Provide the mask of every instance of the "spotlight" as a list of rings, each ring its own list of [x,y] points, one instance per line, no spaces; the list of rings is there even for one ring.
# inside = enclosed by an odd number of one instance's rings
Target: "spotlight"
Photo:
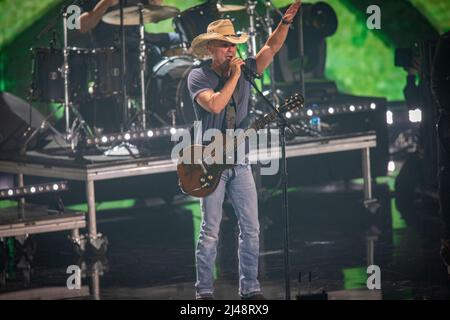
[[[391,172],[395,171],[395,162],[393,161],[389,161],[388,164],[388,171]]]
[[[148,130],[147,132],[147,136],[149,137],[153,137],[154,134],[152,130]]]
[[[393,124],[393,115],[392,111],[387,110],[389,111],[386,112],[386,121],[388,125],[389,123],[389,125]]]
[[[307,110],[307,115],[310,116],[314,115],[313,114],[313,111],[310,109]]]
[[[417,108],[413,110],[409,110],[408,115],[409,113],[409,121],[413,123],[416,123],[421,122],[422,118],[422,113],[420,109],[418,108]]]
[[[376,109],[376,104],[375,103],[371,103],[370,106],[371,109],[374,110]]]
[[[333,114],[334,112],[334,108],[333,107],[329,107],[328,109],[328,113]]]
[[[288,119],[292,117],[291,111],[290,113],[289,111],[285,113],[286,118],[288,118]]]
[[[352,112],[354,112],[356,109],[354,105],[350,105],[349,110]]]

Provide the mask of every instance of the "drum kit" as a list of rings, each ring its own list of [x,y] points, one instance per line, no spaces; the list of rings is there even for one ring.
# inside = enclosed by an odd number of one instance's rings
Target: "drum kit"
[[[244,5],[228,5],[218,1],[209,1],[181,12],[175,7],[163,5],[145,5],[141,4],[108,12],[102,18],[103,22],[111,25],[140,26],[139,57],[126,57],[139,61],[139,75],[138,96],[126,95],[128,82],[123,77],[125,67],[123,50],[119,47],[91,48],[69,47],[67,37],[67,14],[63,12],[64,43],[62,48],[33,48],[33,72],[30,98],[34,101],[59,103],[64,106],[66,137],[74,145],[73,139],[80,139],[80,132],[84,137],[93,135],[91,128],[82,118],[79,105],[88,105],[93,101],[110,98],[116,98],[117,103],[123,103],[125,111],[120,126],[116,131],[145,130],[150,127],[189,125],[195,120],[194,111],[187,86],[187,77],[191,69],[203,62],[191,55],[189,49],[191,41],[199,34],[205,32],[209,23],[223,17],[234,19],[232,14],[246,10],[248,15],[247,31],[249,35],[247,55],[255,55],[257,48],[257,26],[263,26],[259,36],[263,40],[271,34],[271,11],[281,14],[272,4],[270,0],[265,4],[266,16],[259,16],[255,9],[258,1],[247,0]],[[146,71],[147,51],[144,40],[144,25],[156,23],[171,18],[175,32],[180,35],[181,44],[164,52],[164,58],[154,65],[152,70]],[[80,124],[77,129],[72,123],[76,121]],[[130,111],[135,113],[130,117]]]

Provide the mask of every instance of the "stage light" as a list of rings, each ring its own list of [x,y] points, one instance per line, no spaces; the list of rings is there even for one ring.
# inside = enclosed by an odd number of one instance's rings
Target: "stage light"
[[[376,104],[375,103],[371,103],[370,106],[371,109],[374,110],[376,109]]]
[[[129,132],[121,133],[114,133],[98,137],[89,138],[85,141],[87,146],[97,145],[106,146],[117,144],[119,142],[127,141],[128,142],[139,140],[147,140],[150,138],[162,138],[166,137],[169,138],[173,135],[177,133],[178,130],[187,130],[191,127],[183,126],[177,127],[171,126],[173,127],[165,127],[155,128],[150,130]]]
[[[389,111],[386,112],[386,121],[388,125],[389,123],[389,125],[393,124],[393,115],[392,111],[387,110]]]
[[[409,110],[408,115],[409,113],[409,121],[413,123],[416,123],[421,122],[422,118],[422,113],[420,109],[418,108],[417,108],[413,110]]]
[[[333,114],[335,110],[334,109],[333,107],[329,107],[328,109],[328,113]]]
[[[310,116],[314,115],[313,114],[313,111],[310,109],[307,110],[307,115]]]
[[[0,199],[16,198],[24,195],[31,194],[36,194],[40,193],[53,192],[64,191],[68,190],[67,184],[66,180],[61,182],[58,182],[39,184],[25,186],[12,189],[8,189],[0,190]]]
[[[289,111],[285,113],[285,117],[288,119],[292,117],[291,111],[290,113]]]

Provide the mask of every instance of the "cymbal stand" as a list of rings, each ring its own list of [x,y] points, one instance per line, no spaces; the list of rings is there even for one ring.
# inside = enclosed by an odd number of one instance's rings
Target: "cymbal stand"
[[[68,11],[64,10],[63,15],[63,35],[64,39],[63,50],[63,61],[62,74],[64,81],[64,102],[65,122],[65,126],[67,137],[69,138],[71,137],[70,122],[70,112],[69,108],[70,104],[69,97],[69,70],[68,57],[69,53],[68,48],[67,20],[67,12]]]
[[[79,149],[80,145],[84,143],[87,136],[93,136],[92,132],[76,108],[74,108],[69,95],[69,78],[70,68],[68,59],[69,57],[68,36],[67,29],[67,10],[64,8],[63,15],[63,59],[62,74],[64,81],[64,103],[66,134],[66,139],[70,144],[71,150]],[[71,126],[70,110],[74,112],[75,116]]]
[[[253,0],[247,0],[246,3],[247,12],[249,17],[249,26],[248,33],[249,37],[248,46],[247,56],[256,56],[257,51],[256,38],[256,12],[255,8],[256,8],[257,1]]]
[[[139,24],[140,32],[139,55],[140,67],[140,71],[141,93],[141,99],[142,125],[142,129],[146,130],[146,103],[145,80],[146,58],[146,45],[144,40],[145,38],[145,34],[143,16],[143,3],[138,4],[139,9],[139,13],[140,25]]]
[[[146,130],[147,123],[145,91],[145,71],[146,61],[147,61],[145,52],[146,50],[145,41],[144,18],[143,14],[144,10],[144,6],[140,3],[138,4],[139,10],[139,60],[141,83],[141,101],[142,123],[142,129]]]
[[[120,20],[120,31],[121,37],[120,35],[121,57],[122,61],[121,65],[122,83],[123,120],[123,124],[127,124],[129,116],[129,102],[127,88],[127,80],[126,82],[127,74],[127,67],[126,60],[127,62],[126,43],[126,37],[124,23],[124,12],[123,12],[125,0],[119,0]],[[122,127],[121,130],[127,130],[128,127]]]

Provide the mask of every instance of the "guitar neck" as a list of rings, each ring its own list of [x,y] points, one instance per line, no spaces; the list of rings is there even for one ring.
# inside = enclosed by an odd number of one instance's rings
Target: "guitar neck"
[[[250,130],[254,130],[257,131],[264,128],[266,125],[273,121],[274,121],[277,116],[277,112],[279,109],[283,109],[284,105],[283,107],[276,107],[277,111],[273,110],[273,111],[254,121],[250,128],[245,130],[244,133],[234,137],[233,138],[234,143],[230,145],[228,144],[226,145],[225,154],[227,155],[235,150],[237,150],[238,146],[245,141],[245,138]]]

